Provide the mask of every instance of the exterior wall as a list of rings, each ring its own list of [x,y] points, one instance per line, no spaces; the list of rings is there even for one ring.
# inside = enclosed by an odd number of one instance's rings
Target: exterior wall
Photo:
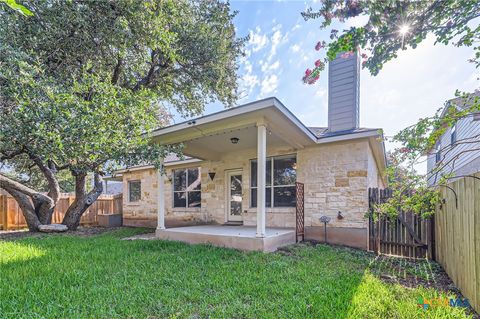
[[[360,68],[360,61],[358,52],[349,57],[345,57],[341,54],[335,59],[329,63],[328,88],[328,124],[329,130],[333,132],[349,130],[359,127],[359,94],[360,76],[359,72]]]
[[[308,238],[323,240],[323,225],[318,219],[324,215],[331,217],[327,232],[330,242],[362,248],[367,248],[367,221],[364,217],[368,209],[368,187],[379,187],[381,179],[367,139],[355,141],[317,145],[296,151],[289,147],[267,147],[267,156],[297,154],[297,181],[305,183],[305,224]],[[227,219],[226,210],[226,173],[230,170],[241,169],[244,194],[242,205],[244,225],[256,226],[256,208],[250,208],[250,160],[256,158],[256,148],[227,154],[219,161],[209,161],[172,167],[167,167],[165,181],[166,223],[167,227],[179,225],[205,223],[225,223]],[[156,227],[157,211],[157,189],[156,172],[152,169],[144,169],[123,174],[124,203],[124,224],[129,225]],[[169,179],[174,168],[193,167],[201,167],[202,208],[173,208],[172,195],[172,185]],[[266,227],[295,227],[295,207],[285,207],[281,208],[267,208]],[[128,203],[128,180],[142,180],[142,200],[137,203]],[[213,181],[208,177],[208,172],[216,172]],[[337,219],[338,210],[342,213],[343,219]]]
[[[305,183],[305,224],[306,238],[324,241],[324,225],[319,220],[322,215],[330,217],[330,221],[327,225],[327,238],[330,243],[340,244],[367,249],[367,227],[368,223],[364,216],[368,209],[369,161],[370,147],[367,140],[357,140],[359,141],[329,144],[317,146],[300,151],[297,159],[298,163],[298,181]],[[337,218],[339,210],[343,218]],[[371,179],[376,179],[378,174],[374,175]]]
[[[123,201],[123,211],[124,225],[128,226],[157,227],[157,173],[155,169],[147,169],[137,170],[123,174],[123,188],[124,192]],[[189,225],[208,222],[205,209],[195,208],[173,208],[173,202],[172,183],[166,177],[165,182],[166,225],[170,227],[184,225]],[[134,180],[141,180],[141,200],[138,202],[129,203],[128,192],[128,182]],[[206,172],[202,169],[201,173],[202,191],[202,208],[203,208],[203,196],[207,193],[206,182],[208,177]],[[193,167],[198,167],[198,164],[178,165],[174,168]],[[172,168],[166,168],[166,176],[172,176]]]
[[[367,180],[368,188],[378,188],[382,189],[386,188],[385,182],[384,180],[385,178],[380,171],[377,164],[372,151],[371,148],[368,148],[368,178]]]
[[[456,145],[452,150],[450,150],[443,161],[448,161],[458,155],[458,159],[456,159],[454,165],[449,165],[442,170],[437,179],[437,181],[442,173],[448,173],[452,172],[456,175],[469,175],[480,171],[480,165],[472,165],[472,163],[478,163],[480,156],[480,142],[465,144]],[[480,134],[480,120],[475,120],[475,116],[468,116],[458,121],[456,127],[457,141],[464,139],[471,138]],[[438,142],[441,149],[449,150],[448,146],[451,144],[451,128],[449,128],[441,137]],[[435,166],[435,149],[427,155],[427,171],[430,173]],[[429,185],[435,184],[435,177],[429,177]],[[480,139],[476,138],[473,141]]]

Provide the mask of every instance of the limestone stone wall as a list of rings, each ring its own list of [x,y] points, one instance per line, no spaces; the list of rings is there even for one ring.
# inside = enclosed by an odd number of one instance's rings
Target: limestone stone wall
[[[380,172],[378,168],[377,162],[376,162],[372,151],[371,148],[368,148],[368,188],[372,187],[384,189],[386,186],[384,182],[384,176]]]
[[[323,215],[331,216],[330,227],[367,228],[367,222],[364,216],[368,208],[368,187],[375,187],[379,180],[375,163],[367,140],[356,140],[358,141],[319,145],[299,150],[295,150],[289,147],[267,147],[267,156],[297,154],[297,181],[305,183],[305,226],[320,226],[319,218]],[[256,226],[256,208],[250,208],[250,160],[256,159],[256,148],[227,154],[218,161],[205,161],[198,163],[171,167],[167,167],[165,188],[166,220],[167,226],[205,222],[222,224],[227,221],[226,208],[226,173],[231,170],[242,170],[243,195],[243,220],[245,225]],[[156,173],[152,168],[123,173],[124,205],[124,221],[128,224],[155,227],[157,218],[156,199],[157,190]],[[201,167],[202,197],[202,208],[173,208],[171,177],[173,168]],[[267,208],[267,227],[295,227],[295,207],[286,208]],[[128,203],[128,184],[129,180],[142,180],[142,200],[137,203]],[[213,181],[209,178],[208,172],[216,172]],[[337,219],[338,210],[342,212],[344,219]]]
[[[124,224],[133,226],[156,227],[157,223],[157,172],[153,169],[143,169],[141,170],[136,170],[123,174],[123,188],[124,192],[123,201],[123,210]],[[174,226],[208,222],[206,211],[205,207],[199,208],[173,208],[173,202],[172,183],[167,177],[165,180],[165,192],[166,220],[167,226]],[[137,202],[129,203],[128,192],[128,181],[141,180],[141,200]],[[203,171],[201,171],[202,193],[202,202],[203,196],[207,191],[205,184],[208,175]],[[198,167],[199,165],[191,164],[186,166],[184,164],[175,168],[192,167]],[[166,176],[172,176],[172,168],[166,168]]]
[[[356,141],[326,144],[304,149],[298,152],[297,160],[298,164],[297,181],[305,183],[305,226],[324,226],[318,219],[323,215],[331,217],[328,227],[367,228],[367,222],[364,216],[368,208],[368,181],[368,155],[369,145],[367,140],[360,140]],[[344,219],[337,218],[339,210]]]

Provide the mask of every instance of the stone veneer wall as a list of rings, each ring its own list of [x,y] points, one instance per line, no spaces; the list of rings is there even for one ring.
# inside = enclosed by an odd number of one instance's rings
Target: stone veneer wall
[[[305,226],[311,230],[312,238],[323,239],[323,226],[318,219],[324,214],[332,218],[328,227],[336,231],[340,242],[352,246],[366,248],[367,222],[364,216],[368,209],[368,187],[378,187],[381,179],[367,139],[319,145],[296,151],[288,147],[270,147],[267,151],[268,156],[297,154],[297,181],[305,183]],[[225,179],[227,170],[242,169],[244,194],[243,201],[243,219],[245,225],[256,226],[256,208],[250,208],[250,160],[256,158],[256,149],[229,153],[219,161],[207,161],[196,164],[167,167],[167,175],[165,187],[166,215],[166,227],[184,224],[205,223],[224,223],[226,219],[226,191]],[[124,223],[128,225],[150,226],[155,228],[157,215],[156,208],[156,196],[157,190],[156,173],[152,168],[124,173]],[[196,167],[201,166],[202,192],[202,207],[193,209],[183,208],[172,208],[172,185],[168,179],[172,174],[172,168]],[[267,208],[267,227],[295,227],[295,207],[289,208]],[[128,203],[128,180],[142,180],[142,201],[138,203]],[[350,241],[342,242],[344,235],[339,236],[341,229],[348,229],[347,237],[354,234]],[[210,180],[208,172],[216,172],[214,180]],[[337,219],[338,210],[342,212],[344,219]]]
[[[328,144],[304,149],[298,152],[298,172],[297,181],[305,183],[305,226],[323,226],[318,219],[324,215],[331,217],[329,227],[350,227],[363,228],[367,225],[364,215],[368,208],[367,189],[368,163],[367,151],[369,147],[367,141]],[[338,210],[342,212],[343,219],[337,219]]]

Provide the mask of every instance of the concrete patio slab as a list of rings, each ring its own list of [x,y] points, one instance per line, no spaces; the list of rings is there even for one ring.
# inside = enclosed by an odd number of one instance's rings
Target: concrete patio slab
[[[192,244],[197,244],[201,243],[214,245],[214,246],[231,248],[249,251],[259,251],[272,252],[283,246],[295,243],[295,230],[282,228],[267,228],[265,237],[261,238],[256,237],[256,227],[240,226],[204,225],[199,226],[194,226],[171,228],[156,231],[156,237],[160,239],[185,242]]]

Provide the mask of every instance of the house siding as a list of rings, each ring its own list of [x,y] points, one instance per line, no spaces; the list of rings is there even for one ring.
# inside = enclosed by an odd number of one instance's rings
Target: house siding
[[[359,59],[356,52],[353,56],[346,58],[338,57],[329,63],[328,90],[328,126],[331,131],[343,131],[358,127],[359,121]]]
[[[480,148],[480,142],[475,143],[465,144],[458,144],[450,151],[448,153],[443,161],[448,163],[452,158],[459,157],[455,161],[454,165],[448,165],[439,173],[436,180],[438,180],[441,175],[452,172],[456,175],[474,174],[480,170],[480,166],[476,165],[472,165],[472,163],[477,163],[480,156],[480,151],[477,150]],[[480,121],[475,121],[473,116],[469,116],[457,121],[456,128],[457,140],[460,140],[476,136],[480,134]],[[429,173],[429,177],[428,181],[429,185],[435,184],[435,177],[431,173],[436,164],[435,157],[435,150],[433,150],[428,154],[427,161],[427,170]],[[440,149],[443,149],[451,144],[451,128],[448,128],[439,140]]]
[[[318,219],[324,215],[331,217],[331,221],[328,225],[332,242],[366,249],[367,242],[367,221],[364,216],[368,209],[368,187],[378,187],[381,180],[368,139],[319,145],[298,150],[288,147],[267,147],[267,156],[297,154],[297,181],[305,184],[305,223],[308,238],[322,240],[323,225]],[[190,224],[209,223],[223,224],[226,220],[226,174],[229,170],[242,169],[242,180],[244,193],[242,207],[244,225],[256,226],[256,208],[250,207],[250,161],[256,158],[256,149],[228,153],[219,161],[205,161],[195,164],[167,167],[165,183],[166,221],[167,227]],[[137,203],[128,203],[128,196],[124,196],[124,225],[156,227],[157,213],[157,188],[156,173],[153,168],[123,173],[124,190],[128,192],[127,182],[131,180],[142,180],[142,200]],[[201,167],[202,208],[172,208],[172,185],[169,179],[173,169],[185,167]],[[267,227],[295,227],[295,207],[267,208],[266,223]],[[208,172],[216,172],[213,181],[208,177]],[[340,210],[343,219],[336,218]]]

